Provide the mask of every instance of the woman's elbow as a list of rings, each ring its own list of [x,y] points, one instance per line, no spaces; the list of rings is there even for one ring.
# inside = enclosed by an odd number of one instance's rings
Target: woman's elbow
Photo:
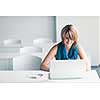
[[[40,68],[41,70],[48,71],[49,69],[48,70],[48,65],[44,63],[41,63]]]

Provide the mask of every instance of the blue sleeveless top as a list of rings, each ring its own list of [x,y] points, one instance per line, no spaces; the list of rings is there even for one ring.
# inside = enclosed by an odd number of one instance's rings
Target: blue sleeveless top
[[[58,60],[65,60],[74,59],[78,59],[78,47],[77,44],[74,48],[72,45],[68,52],[67,54],[66,49],[63,42],[60,42],[58,45],[57,53],[55,57],[57,61]]]

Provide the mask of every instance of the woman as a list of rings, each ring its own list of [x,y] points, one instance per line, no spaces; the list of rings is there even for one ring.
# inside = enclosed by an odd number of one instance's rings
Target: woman
[[[45,58],[41,64],[41,69],[47,71],[49,71],[48,65],[53,58],[55,57],[57,61],[58,60],[67,60],[74,59],[78,59],[78,55],[80,58],[80,59],[84,59],[86,62],[86,71],[89,71],[91,69],[91,65],[85,52],[81,45],[79,44],[78,39],[78,33],[76,28],[74,27],[76,26],[71,25],[67,25],[62,29],[61,33],[61,37],[62,41],[56,45],[53,46]]]

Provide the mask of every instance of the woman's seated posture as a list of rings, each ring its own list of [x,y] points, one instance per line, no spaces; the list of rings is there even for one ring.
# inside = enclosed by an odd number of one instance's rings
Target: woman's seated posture
[[[62,41],[56,45],[53,46],[45,58],[41,64],[41,69],[47,71],[49,71],[48,65],[53,58],[55,57],[57,61],[58,60],[67,60],[74,59],[78,59],[78,55],[80,59],[84,59],[86,61],[86,65],[85,67],[86,71],[92,70],[91,69],[91,65],[87,56],[84,50],[80,44],[79,45],[78,36],[78,32],[75,26],[71,25],[67,25],[62,29],[61,33],[61,37]]]

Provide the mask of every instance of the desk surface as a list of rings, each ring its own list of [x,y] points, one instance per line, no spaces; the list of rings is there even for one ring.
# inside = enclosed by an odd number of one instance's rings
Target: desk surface
[[[20,45],[0,45],[0,49],[2,49],[7,48],[5,49],[10,48],[22,48],[23,46],[19,44]]]
[[[17,56],[24,55],[26,54],[14,53],[0,53],[0,59],[4,59],[13,58]],[[28,53],[28,54],[41,57],[41,58],[44,57],[44,53]]]
[[[0,83],[14,83],[18,82],[25,83],[40,82],[44,82],[48,80],[48,72],[37,70],[39,71],[0,71]]]
[[[35,56],[41,57],[43,60],[44,58],[47,54],[50,49],[55,43],[50,43],[52,44],[47,45],[49,44],[45,45],[39,45],[43,50],[43,52],[42,53],[38,52],[29,53],[27,54],[31,54]],[[12,52],[6,51],[4,52],[0,52],[0,59],[6,59],[11,58],[11,59],[17,56],[22,55],[24,54],[20,54],[20,51],[16,52]],[[4,49],[6,50],[8,48],[12,50],[12,48],[14,48],[17,49],[15,48],[19,49],[19,47],[14,46],[16,47],[4,46],[0,46],[0,49]],[[5,50],[1,50],[3,51]]]
[[[20,83],[28,83],[41,82],[52,83],[59,82],[57,83],[62,82],[100,82],[99,76],[98,75],[96,71],[94,70],[87,72],[86,73],[84,77],[84,79],[73,79],[59,80],[52,80],[48,79],[49,73],[48,72],[40,71],[0,71],[0,83],[17,83],[15,82]],[[35,77],[36,75],[36,79]],[[38,75],[40,76],[37,76]]]

